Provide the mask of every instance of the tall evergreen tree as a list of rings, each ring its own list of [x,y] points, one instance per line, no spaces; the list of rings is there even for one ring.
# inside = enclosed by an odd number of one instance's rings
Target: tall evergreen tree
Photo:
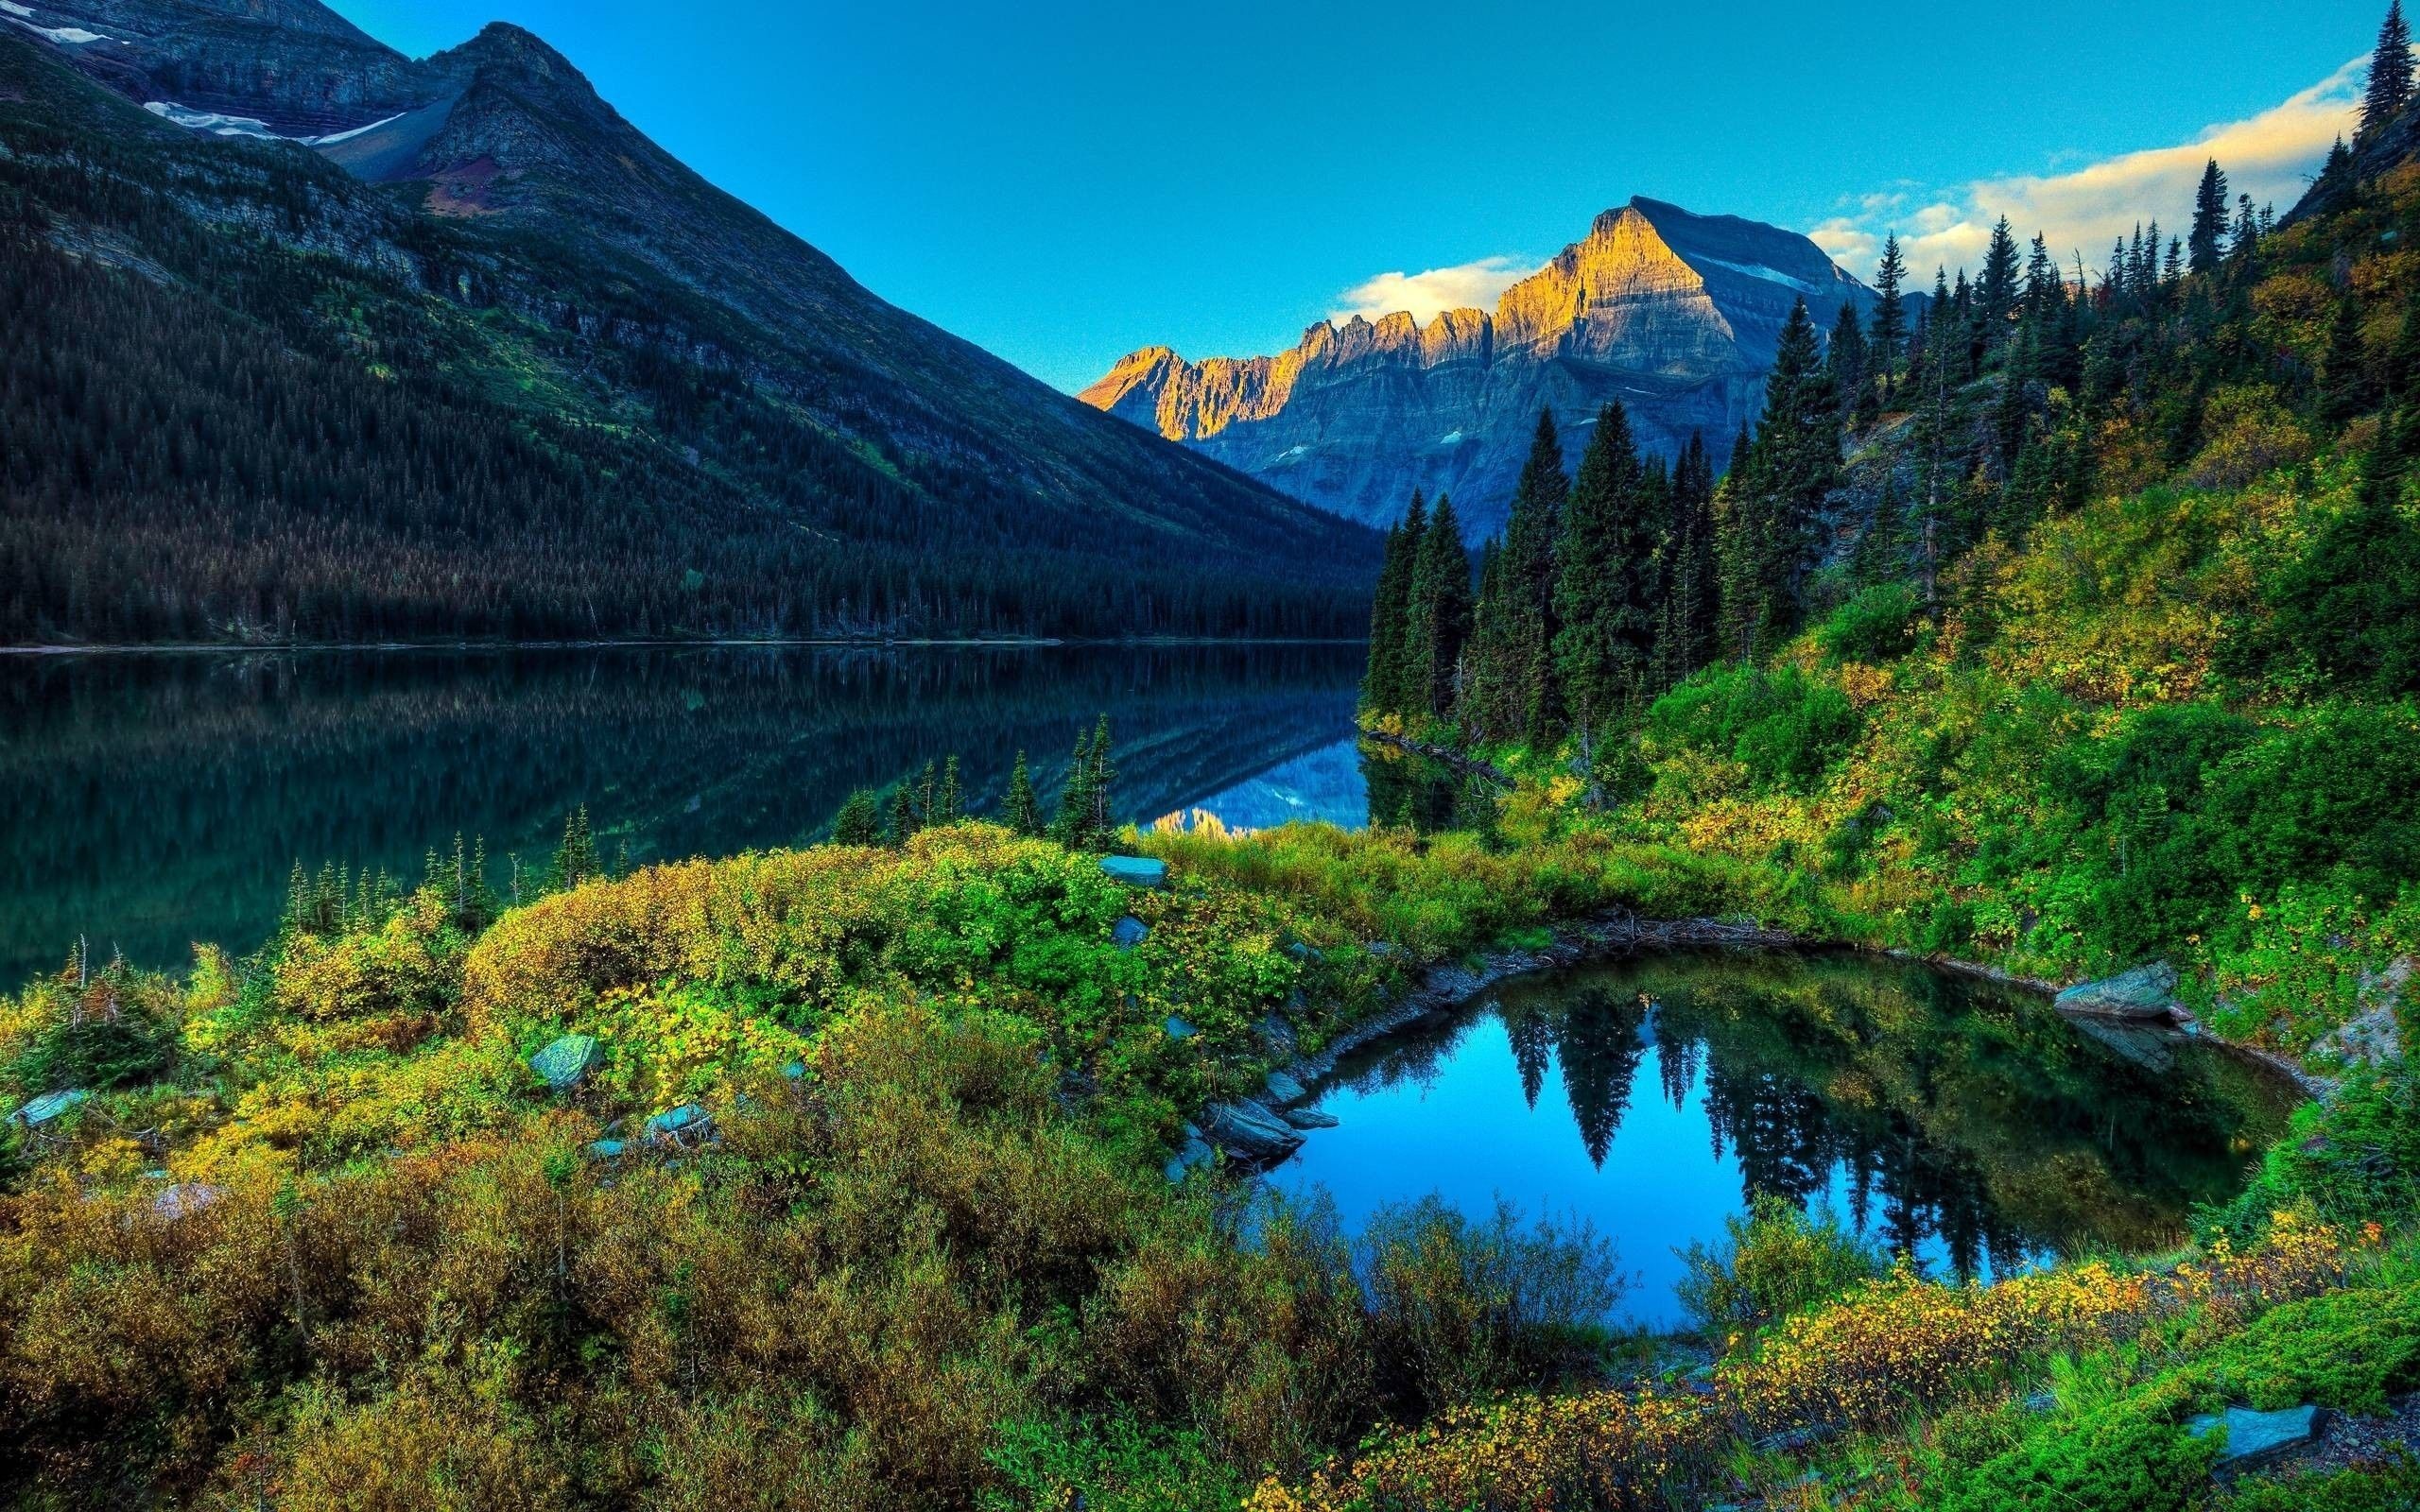
[[[1450,498],[1441,494],[1434,516],[1422,538],[1412,576],[1404,655],[1403,713],[1451,717],[1457,701],[1465,650],[1472,632],[1473,611],[1470,561]]]
[[[1836,394],[1846,418],[1852,417],[1862,408],[1867,382],[1869,354],[1863,328],[1854,301],[1844,301],[1839,312],[1826,353],[1826,366]]]
[[[2391,0],[2390,9],[2382,24],[2370,67],[2362,111],[2361,132],[2365,137],[2380,129],[2410,104],[2415,92],[2411,35],[2400,9],[2400,0]]]
[[[1411,580],[1426,522],[1426,505],[1416,490],[1405,519],[1388,531],[1382,568],[1374,600],[1368,666],[1361,691],[1361,707],[1371,713],[1405,713],[1404,660],[1410,605]]]
[[[1876,303],[1868,343],[1870,360],[1878,380],[1878,401],[1887,406],[1894,391],[1899,360],[1905,349],[1907,330],[1903,287],[1907,265],[1894,233],[1889,234],[1877,269],[1876,284]]]
[[[1553,671],[1555,554],[1569,481],[1564,471],[1561,445],[1550,412],[1542,411],[1531,448],[1517,482],[1497,568],[1497,592],[1481,613],[1473,667],[1475,687],[1469,703],[1477,730],[1492,738],[1546,742],[1558,720]]]
[[[1714,482],[1711,459],[1701,434],[1693,434],[1681,454],[1672,475],[1668,523],[1658,555],[1654,688],[1665,691],[1712,661],[1720,652],[1720,593],[1715,545]]]
[[[1601,410],[1569,493],[1557,561],[1555,665],[1564,708],[1582,729],[1601,729],[1619,710],[1636,701],[1647,690],[1654,626],[1650,598],[1654,534],[1647,517],[1643,472],[1625,409],[1616,401]]]
[[[1021,749],[1017,752],[1004,798],[1002,822],[1016,834],[1027,836],[1039,835],[1042,832],[1039,800],[1032,782],[1027,753]]]
[[[880,796],[872,790],[858,789],[851,793],[835,818],[832,839],[835,844],[845,846],[873,846],[881,843],[883,823]]]
[[[1784,326],[1772,372],[1768,378],[1765,407],[1744,470],[1746,476],[1729,479],[1730,516],[1723,549],[1726,628],[1743,656],[1772,648],[1798,623],[1801,587],[1817,547],[1816,524],[1826,495],[1837,481],[1841,453],[1837,408],[1811,319],[1801,299]]]
[[[1981,276],[1974,292],[1975,317],[1980,328],[1982,345],[1987,351],[1996,350],[2007,340],[2020,293],[2020,256],[2008,219],[2003,215],[1995,226],[1986,251]]]
[[[552,856],[546,878],[548,890],[569,890],[599,875],[601,870],[586,807],[581,804],[567,818],[563,834]]]
[[[2219,266],[2222,256],[2222,242],[2230,224],[2227,181],[2215,157],[2207,163],[2196,195],[2194,213],[2188,241],[2191,272],[2200,273],[2211,272]]]

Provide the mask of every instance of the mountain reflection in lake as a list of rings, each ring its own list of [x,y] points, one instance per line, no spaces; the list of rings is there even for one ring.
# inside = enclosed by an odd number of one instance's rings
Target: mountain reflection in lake
[[[2182,1239],[2194,1204],[2230,1197],[2286,1113],[2279,1088],[2233,1058],[2191,1040],[2140,1034],[2094,1038],[2029,995],[1902,963],[1841,955],[1682,954],[1526,978],[1448,1020],[1380,1042],[1349,1058],[1319,1106],[1340,1118],[1272,1176],[1284,1189],[1325,1186],[1356,1227],[1377,1204],[1437,1193],[1465,1211],[1484,1211],[1498,1194],[1530,1211],[1585,1218],[1619,1245],[1624,1267],[1641,1280],[1625,1307],[1641,1323],[1677,1325],[1675,1246],[1720,1238],[1723,1219],[1768,1192],[1801,1205],[1826,1204],[1887,1251],[1910,1253],[1929,1274],[1987,1279],[2056,1253],[2155,1251]]]
[[[819,838],[852,788],[886,786],[957,753],[974,813],[995,810],[1018,749],[1028,750],[1046,803],[1054,799],[1076,737],[1106,712],[1115,730],[1118,816],[1144,822],[1200,807],[1245,829],[1296,817],[1364,823],[1369,804],[1352,742],[1358,646],[933,647],[881,652],[813,647],[721,646],[0,657],[0,988],[60,966],[79,936],[145,965],[179,966],[196,939],[250,950],[275,927],[293,864],[381,868],[416,881],[424,852],[460,833],[485,836],[503,887],[510,856],[542,860],[574,805],[587,804],[608,861],[720,855]]]

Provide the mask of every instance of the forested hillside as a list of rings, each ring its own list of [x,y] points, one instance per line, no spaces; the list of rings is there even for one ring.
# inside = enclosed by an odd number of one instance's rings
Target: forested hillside
[[[534,40],[500,30],[450,56],[474,82],[464,99],[510,98],[525,148],[554,162],[574,146],[612,166],[649,152],[648,192],[599,182],[593,198],[686,237],[725,237],[660,260],[544,200],[453,205],[424,182],[372,186],[297,145],[193,134],[114,98],[12,30],[0,43],[0,642],[741,635],[1326,635],[1358,630],[1338,589],[1367,580],[1375,554],[1368,537],[1106,419],[873,299],[817,254],[655,152]]]

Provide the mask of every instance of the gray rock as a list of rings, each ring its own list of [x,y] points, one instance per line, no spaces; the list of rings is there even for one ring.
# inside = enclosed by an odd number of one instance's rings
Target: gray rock
[[[1202,1127],[1206,1140],[1238,1159],[1253,1163],[1273,1163],[1291,1155],[1303,1143],[1303,1135],[1267,1108],[1255,1102],[1240,1101],[1217,1104],[1203,1111]]]
[[[2366,1010],[2316,1040],[2312,1047],[2313,1057],[2337,1060],[2355,1066],[2380,1066],[2401,1059],[2403,1055],[2394,1004],[2391,1001]]]
[[[1171,1014],[1165,1019],[1163,1028],[1169,1039],[1180,1042],[1195,1037],[1200,1033],[1199,1028],[1181,1016]]]
[[[1280,1114],[1284,1121],[1296,1129],[1310,1130],[1338,1127],[1340,1122],[1336,1116],[1311,1108],[1290,1108],[1283,1110]]]
[[[573,1034],[561,1037],[533,1055],[528,1061],[530,1068],[558,1093],[572,1090],[603,1063],[604,1057],[597,1040],[588,1035]]]
[[[2177,983],[2176,971],[2165,962],[2152,962],[2108,978],[2076,985],[2059,993],[2053,1005],[2065,1013],[2125,1019],[2150,1020],[2168,1018]]]
[[[154,1213],[163,1218],[172,1221],[205,1211],[226,1195],[224,1187],[203,1183],[175,1183],[164,1188],[154,1195],[151,1206]]]
[[[1189,1132],[1180,1149],[1165,1165],[1164,1174],[1170,1184],[1180,1184],[1189,1174],[1213,1162],[1217,1152],[1197,1133]]]
[[[657,1114],[648,1119],[646,1125],[646,1136],[652,1141],[681,1144],[703,1143],[714,1140],[715,1130],[712,1116],[700,1105],[691,1102]]]
[[[1308,1091],[1292,1075],[1282,1070],[1270,1072],[1266,1079],[1265,1088],[1269,1101],[1274,1106],[1282,1107],[1305,1101],[1309,1095]]]
[[[1272,1054],[1289,1057],[1297,1053],[1299,1046],[1298,1037],[1294,1028],[1285,1018],[1273,1013],[1263,1017],[1255,1027],[1255,1031],[1262,1042]]]
[[[1158,889],[1167,886],[1169,868],[1165,861],[1150,858],[1114,855],[1102,858],[1098,864],[1101,870],[1115,880],[1131,886]]]
[[[2297,1407],[2274,1412],[2258,1412],[2248,1407],[2229,1406],[2222,1414],[2196,1416],[2187,1425],[2189,1434],[2199,1439],[2222,1427],[2226,1433],[2226,1446],[2216,1468],[2227,1473],[2279,1459],[2314,1442],[2327,1420],[2324,1410],[2308,1403]]]
[[[1113,927],[1112,941],[1116,948],[1131,952],[1148,939],[1150,930],[1142,920],[1130,915],[1119,919]]]
[[[10,1115],[11,1119],[29,1128],[38,1128],[54,1122],[90,1099],[91,1094],[88,1091],[78,1089],[50,1092],[30,1100]]]

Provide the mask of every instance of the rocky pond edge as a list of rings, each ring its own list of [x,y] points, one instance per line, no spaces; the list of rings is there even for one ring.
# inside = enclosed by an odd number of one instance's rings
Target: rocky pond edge
[[[2278,1077],[2303,1098],[2325,1101],[2339,1085],[2285,1056],[2210,1033],[2172,1001],[2172,972],[2156,1007],[2095,1008],[2091,991],[2161,971],[2157,962],[2107,980],[2067,988],[1987,965],[1905,950],[1815,938],[1746,921],[1705,918],[1657,921],[1620,909],[1554,930],[1548,943],[1533,948],[1502,948],[1434,964],[1391,1005],[1343,1030],[1314,1053],[1296,1055],[1292,1026],[1275,1012],[1261,1021],[1261,1037],[1272,1051],[1295,1057],[1268,1074],[1260,1093],[1210,1103],[1184,1125],[1183,1144],[1165,1168],[1171,1183],[1224,1156],[1238,1170],[1260,1173],[1285,1160],[1303,1143],[1305,1131],[1334,1125],[1334,1118],[1308,1109],[1347,1056],[1385,1038],[1461,1008],[1482,993],[1519,976],[1646,953],[1713,949],[1863,954],[1919,965],[2043,995],[2068,1017],[2118,1019],[2167,1026]],[[1382,942],[1367,947],[1375,954],[1400,954],[1400,948]]]

